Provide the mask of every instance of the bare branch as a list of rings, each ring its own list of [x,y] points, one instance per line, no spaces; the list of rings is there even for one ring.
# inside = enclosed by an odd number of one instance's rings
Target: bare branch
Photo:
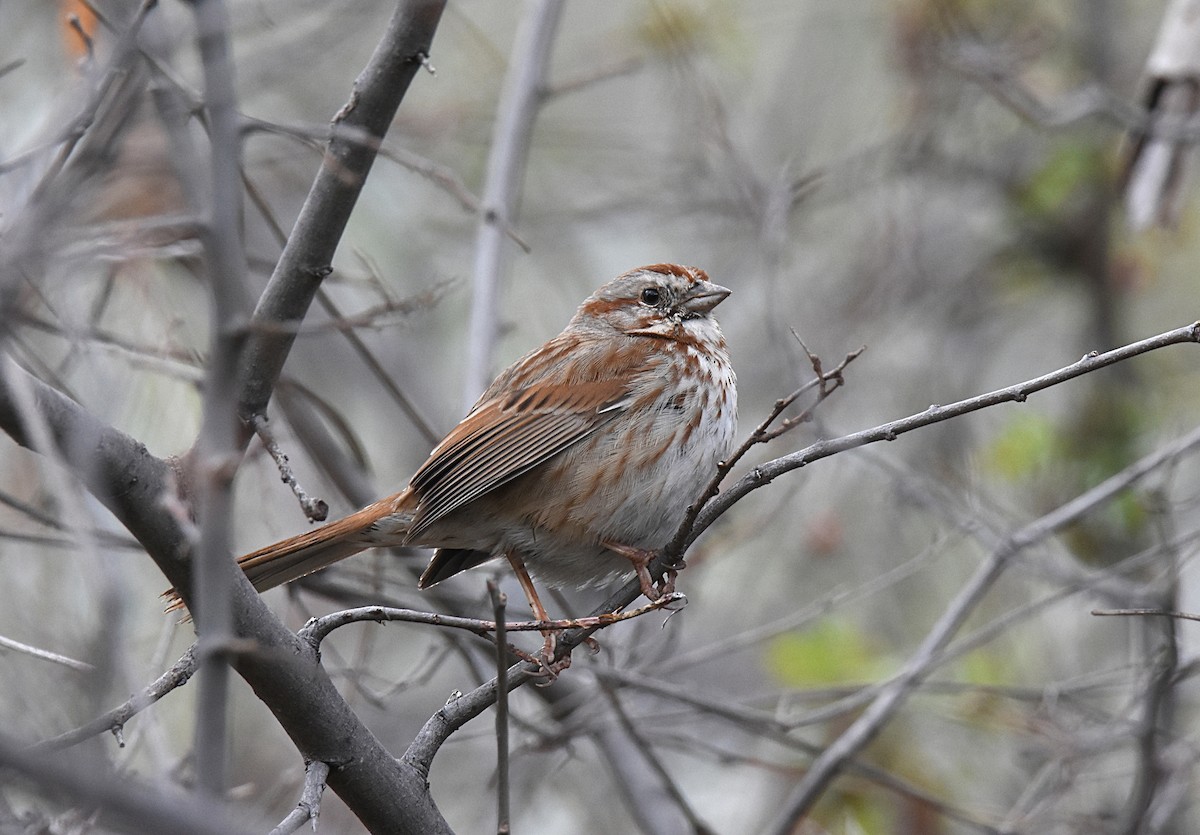
[[[66,758],[30,750],[0,735],[0,769],[6,772],[6,782],[17,776],[32,783],[57,797],[65,797],[77,805],[102,810],[105,814],[105,828],[133,832],[170,832],[185,835],[228,835],[235,833],[261,831],[249,822],[236,818],[227,810],[180,792],[145,784],[129,774],[104,773],[85,760]]]
[[[733,468],[755,445],[767,443],[803,422],[810,420],[816,408],[833,392],[845,383],[843,372],[848,365],[865,351],[865,346],[850,353],[831,371],[823,372],[821,360],[800,342],[808,357],[815,376],[788,395],[776,401],[771,411],[741,445],[724,461],[719,462],[715,473],[698,498],[688,509],[673,540],[664,551],[666,558],[674,561],[674,557],[681,555],[692,540],[688,539],[697,518],[708,502],[718,494],[720,486]],[[818,391],[816,401],[798,414],[773,427],[777,419],[799,398],[815,387]]]
[[[1165,464],[1188,454],[1200,445],[1200,429],[1195,429],[1014,533],[984,561],[960,591],[895,678],[883,687],[868,707],[811,765],[785,804],[770,832],[785,835],[811,807],[849,759],[870,742],[928,673],[941,653],[1017,553],[1057,532]]]
[[[1154,608],[1127,608],[1125,609],[1095,609],[1091,611],[1091,615],[1109,617],[1113,616],[1128,617],[1132,616],[1141,617],[1162,617],[1195,621],[1200,621],[1200,614],[1179,611]]]
[[[506,631],[505,614],[507,599],[493,579],[489,579],[487,586],[493,609],[493,617],[495,624],[497,697],[495,722],[497,750],[497,835],[507,835],[510,831],[509,741],[507,679],[508,655],[505,635]]]
[[[497,631],[498,622],[415,610],[383,606],[368,606],[338,611],[309,621],[297,634],[315,648],[334,630],[353,623],[399,621],[463,630],[483,636]],[[505,623],[503,627],[506,632],[534,632],[576,630],[597,630],[656,611],[680,606],[686,602],[686,597],[679,593],[671,593],[636,609],[620,612],[603,612],[582,618],[522,621]]]
[[[328,505],[323,499],[310,497],[296,479],[287,456],[282,450],[270,429],[265,415],[259,414],[251,417],[251,425],[278,469],[281,480],[289,486],[301,506],[302,511],[309,520],[318,522],[326,520],[328,513]]]
[[[497,334],[498,286],[503,270],[503,231],[512,224],[529,149],[532,127],[542,100],[542,92],[553,40],[563,4],[562,0],[534,0],[523,17],[513,43],[509,69],[499,103],[495,131],[490,147],[482,203],[483,208],[476,234],[468,344],[463,401],[468,410],[492,377],[491,363]]]
[[[323,279],[329,274],[332,257],[377,153],[373,148],[339,135],[338,126],[350,127],[376,137],[384,136],[406,91],[428,51],[445,4],[445,0],[407,0],[399,4],[371,60],[358,79],[349,99],[335,119],[335,128],[319,170],[271,278],[255,310],[254,322],[289,322],[303,319]],[[295,335],[259,333],[249,337],[240,378],[240,410],[243,417],[264,412]]]
[[[934,405],[919,413],[834,439],[819,441],[803,449],[759,466],[710,502],[698,516],[685,542],[690,544],[737,501],[783,474],[844,451],[883,441],[893,441],[903,434],[968,413],[1004,403],[1022,403],[1032,394],[1142,354],[1174,345],[1200,342],[1200,321],[1102,353],[1091,352],[1077,362],[1033,379],[944,406]]]
[[[46,661],[64,666],[80,672],[93,672],[96,668],[91,664],[74,659],[67,656],[17,641],[0,635],[0,649],[6,649]]]
[[[330,769],[327,763],[320,761],[311,761],[306,765],[304,787],[296,808],[268,834],[271,835],[287,835],[298,830],[305,823],[311,821],[314,832],[316,831],[320,812],[320,803]]]
[[[201,429],[188,463],[194,468],[200,538],[193,562],[194,587],[188,605],[201,634],[198,645],[199,679],[194,743],[199,790],[215,798],[223,797],[226,787],[229,660],[222,649],[234,640],[231,588],[238,579],[230,559],[233,507],[232,486],[240,458],[236,373],[243,340],[239,329],[248,314],[247,267],[240,231],[243,198],[240,179],[241,153],[228,13],[223,0],[191,0],[203,73],[211,149],[211,198],[206,226],[202,236],[212,297],[209,348]]]
[[[106,731],[119,735],[127,722],[135,715],[156,702],[173,690],[187,683],[196,669],[195,645],[192,645],[166,672],[140,692],[121,705],[83,725],[33,746],[34,749],[52,751],[65,749]]]

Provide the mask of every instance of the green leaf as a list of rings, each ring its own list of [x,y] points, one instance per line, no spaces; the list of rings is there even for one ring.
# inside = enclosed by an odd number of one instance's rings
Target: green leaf
[[[810,630],[786,633],[776,637],[767,647],[766,660],[769,670],[784,684],[795,687],[838,684],[857,682],[870,678],[878,672],[879,660],[856,626],[833,619],[826,619]]]

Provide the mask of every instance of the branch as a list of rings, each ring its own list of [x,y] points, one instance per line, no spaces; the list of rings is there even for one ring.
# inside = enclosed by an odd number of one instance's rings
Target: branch
[[[489,579],[487,587],[493,608],[493,616],[496,626],[496,653],[497,687],[496,718],[495,723],[497,747],[497,835],[507,835],[510,831],[509,739],[507,685],[508,654],[505,637],[506,633],[505,614],[507,599],[494,580]]]
[[[118,736],[119,745],[125,746],[120,736],[124,725],[135,715],[156,702],[173,690],[187,683],[196,670],[195,645],[193,645],[163,674],[140,693],[135,695],[118,707],[77,728],[32,746],[34,750],[56,751],[70,747],[94,736],[109,731]]]
[[[315,648],[334,630],[353,623],[399,621],[464,630],[483,636],[498,631],[498,622],[387,606],[368,606],[338,611],[309,621],[297,634]],[[505,632],[534,632],[576,630],[596,630],[655,611],[676,606],[686,602],[686,596],[673,592],[634,610],[619,612],[603,612],[583,618],[510,622],[502,625]]]
[[[1058,532],[1166,463],[1190,453],[1200,446],[1200,428],[1195,430],[1138,461],[1091,489],[1014,533],[998,547],[967,582],[896,677],[886,684],[867,708],[811,765],[785,804],[770,832],[781,835],[792,832],[798,820],[805,815],[846,763],[874,738],[934,666],[942,652],[1017,553]]]
[[[803,449],[758,466],[707,505],[699,515],[685,541],[688,546],[731,507],[747,495],[786,473],[832,455],[882,441],[892,441],[904,434],[969,413],[1004,403],[1022,403],[1032,394],[1139,355],[1173,345],[1200,342],[1200,321],[1103,353],[1091,352],[1075,363],[1033,379],[944,406],[932,405],[922,412],[839,438],[819,441]]]
[[[300,505],[303,513],[311,521],[322,522],[328,517],[328,504],[320,498],[310,497],[297,480],[286,455],[282,450],[270,429],[265,414],[258,414],[251,417],[250,423],[253,430],[276,465],[282,481],[290,488]]]
[[[211,298],[209,358],[205,379],[201,429],[189,459],[195,471],[196,505],[200,535],[193,561],[194,588],[188,606],[200,631],[198,650],[198,686],[194,743],[198,789],[216,799],[224,795],[226,786],[229,659],[220,648],[229,646],[234,636],[231,590],[239,573],[229,558],[232,543],[233,483],[244,444],[240,444],[236,396],[236,374],[243,338],[238,329],[250,307],[246,292],[247,265],[240,232],[243,198],[240,181],[241,152],[228,14],[223,0],[191,0],[205,85],[205,100],[210,139],[211,202],[202,236]]]
[[[428,54],[435,31],[445,5],[445,0],[407,0],[400,2],[373,56],[355,83],[351,96],[334,120],[334,128],[320,168],[285,247],[254,314],[254,322],[287,323],[303,319],[323,279],[330,273],[332,258],[376,156],[378,146],[346,138],[338,128],[344,127],[355,133],[383,138],[410,84]],[[292,333],[252,332],[247,345],[240,376],[240,412],[244,418],[264,412],[296,335]]]
[[[233,817],[227,810],[189,795],[140,782],[128,774],[103,773],[84,760],[75,760],[33,752],[4,736],[0,736],[0,773],[4,774],[6,786],[17,774],[57,798],[66,798],[75,805],[101,811],[100,827],[107,831],[152,832],[169,832],[181,835],[228,835],[232,833],[257,831],[249,822]]]
[[[824,372],[820,359],[800,343],[808,357],[815,376],[790,394],[776,401],[773,408],[744,442],[725,460],[718,463],[716,471],[700,496],[688,509],[675,536],[664,552],[664,558],[672,562],[684,552],[691,541],[689,537],[698,516],[708,502],[717,495],[721,484],[734,467],[755,445],[767,443],[798,425],[811,419],[816,407],[845,383],[843,373],[846,367],[865,351],[865,346],[850,353],[832,370]],[[777,419],[803,395],[815,387],[818,392],[816,400],[798,414],[773,427]]]
[[[513,42],[509,68],[499,102],[497,121],[489,152],[480,219],[476,235],[466,369],[464,383],[464,409],[469,409],[491,378],[492,356],[497,335],[497,286],[501,278],[504,233],[512,224],[527,158],[533,125],[542,100],[542,92],[553,39],[564,0],[535,0],[523,17]]]
[[[430,797],[424,775],[394,758],[354,713],[318,662],[315,651],[275,617],[241,574],[231,591],[236,635],[251,638],[255,651],[238,655],[234,667],[274,715],[304,757],[333,764],[328,783],[371,832],[441,833],[450,831]],[[191,540],[167,499],[174,496],[174,475],[168,464],[150,454],[143,445],[123,433],[101,423],[80,406],[6,360],[0,366],[0,428],[23,446],[30,446],[29,434],[13,388],[23,387],[67,465],[138,540],[173,585],[188,582]]]
[[[327,763],[316,761],[306,764],[304,787],[296,808],[268,834],[271,835],[289,835],[297,830],[305,823],[311,820],[314,832],[317,830],[317,824],[320,812],[320,802],[330,769]]]
[[[91,664],[74,659],[67,656],[17,641],[0,635],[0,649],[5,649],[13,651],[46,661],[64,666],[79,672],[93,672],[96,668]]]
[[[843,437],[820,442],[760,466],[708,504],[700,514],[685,541],[690,544],[738,500],[785,473],[822,458],[879,441],[892,440],[905,433],[967,413],[1007,402],[1023,402],[1029,395],[1143,353],[1181,343],[1200,342],[1200,322],[1104,353],[1090,353],[1074,364],[1028,381],[945,406],[932,406],[921,413]],[[1170,458],[1181,455],[1200,441],[1200,429],[1160,453],[1161,458],[1150,456],[1023,530],[994,553],[993,559],[984,565],[952,605],[909,666],[880,693],[864,718],[876,710],[878,717],[870,721],[882,723],[924,673],[928,658],[935,658],[944,642],[950,639],[982,595],[1007,564],[1010,550],[1028,547],[1021,537],[1046,537]],[[454,731],[495,703],[497,684],[495,678],[448,703],[429,719],[402,759],[419,770],[425,771],[439,747]],[[641,594],[638,580],[630,580],[593,611],[597,618],[622,610]],[[570,630],[559,638],[557,657],[561,657],[586,640],[593,629]],[[534,678],[526,666],[517,664],[509,669],[509,691]],[[880,727],[871,725],[865,740],[850,746],[850,756]],[[650,570],[661,573],[665,561],[657,557]],[[835,751],[835,773],[844,761],[845,755]],[[820,777],[822,786],[832,778],[832,772]]]

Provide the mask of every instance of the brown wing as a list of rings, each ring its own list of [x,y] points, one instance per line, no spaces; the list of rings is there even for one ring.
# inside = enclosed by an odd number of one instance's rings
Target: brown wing
[[[421,499],[408,537],[412,542],[430,525],[465,504],[527,472],[585,438],[621,414],[628,406],[629,394],[625,383],[605,380],[525,388],[481,402],[438,446],[411,479],[410,486]]]

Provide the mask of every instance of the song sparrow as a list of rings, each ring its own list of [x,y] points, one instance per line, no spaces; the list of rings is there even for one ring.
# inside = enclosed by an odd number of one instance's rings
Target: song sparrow
[[[674,535],[688,507],[730,449],[736,426],[735,376],[719,326],[709,313],[730,293],[697,268],[660,264],[633,269],[602,286],[582,304],[563,332],[501,372],[460,424],[435,448],[405,489],[342,519],[243,556],[237,561],[258,591],[294,580],[367,548],[406,545],[438,548],[417,585],[423,589],[502,554],[510,561],[538,619],[547,619],[528,574],[553,585],[592,586],[635,570],[647,597],[658,598],[646,564]]]

